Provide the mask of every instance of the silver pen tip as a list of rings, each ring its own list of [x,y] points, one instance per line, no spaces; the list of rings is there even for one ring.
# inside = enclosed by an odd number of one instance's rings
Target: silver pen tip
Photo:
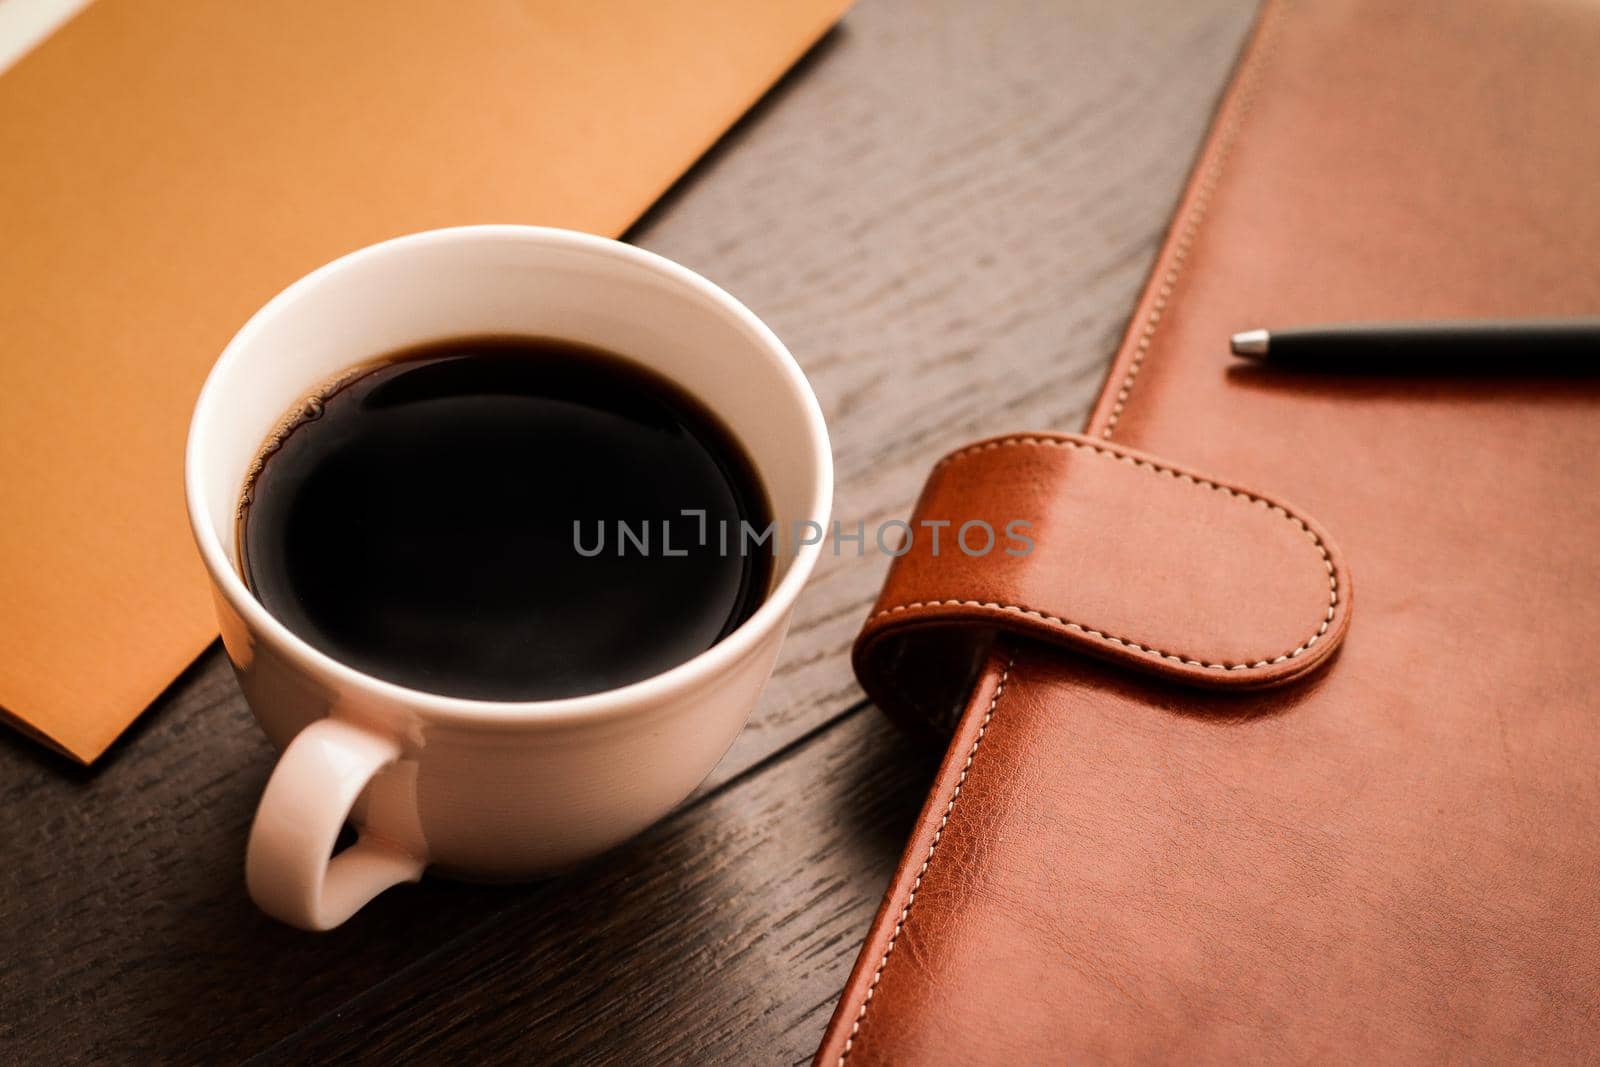
[[[1234,355],[1257,358],[1267,355],[1269,344],[1269,332],[1264,329],[1256,329],[1233,334],[1231,338],[1231,349]]]

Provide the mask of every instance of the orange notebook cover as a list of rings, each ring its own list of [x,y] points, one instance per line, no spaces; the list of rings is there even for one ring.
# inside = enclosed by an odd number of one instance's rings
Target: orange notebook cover
[[[848,1],[657,0],[225,4],[196,0],[99,0],[0,77],[0,587],[0,710],[26,731],[85,763],[94,760],[214,637],[211,604],[185,521],[180,468],[189,411],[207,370],[230,336],[261,303],[299,275],[347,251],[405,232],[458,224],[520,221],[618,235],[839,17]]]

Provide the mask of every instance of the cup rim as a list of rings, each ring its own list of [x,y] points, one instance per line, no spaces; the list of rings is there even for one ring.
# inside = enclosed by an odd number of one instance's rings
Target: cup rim
[[[208,412],[221,401],[219,380],[230,366],[246,358],[245,350],[270,321],[288,311],[302,294],[374,258],[423,245],[481,241],[525,241],[602,255],[655,274],[708,301],[746,328],[783,374],[801,410],[814,460],[812,492],[805,516],[826,530],[831,514],[833,480],[832,453],[820,404],[798,363],[780,339],[754,313],[715,283],[662,255],[616,240],[562,228],[516,224],[485,224],[434,229],[391,238],[342,255],[290,283],[253,314],[229,341],[208,373],[195,402],[186,440],[184,467],[185,498],[192,534],[215,588],[250,629],[266,635],[341,685],[355,687],[430,721],[477,727],[512,727],[602,721],[649,709],[734,666],[784,623],[820,555],[822,542],[799,545],[783,576],[754,613],[723,639],[689,659],[650,677],[618,687],[573,697],[527,701],[493,701],[437,694],[382,679],[347,664],[311,645],[265,609],[228,559],[219,534],[210,520],[200,473],[209,449]]]

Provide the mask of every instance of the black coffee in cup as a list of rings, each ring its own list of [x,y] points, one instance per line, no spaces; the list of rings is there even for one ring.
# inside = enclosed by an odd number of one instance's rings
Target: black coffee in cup
[[[402,351],[348,375],[291,415],[265,447],[243,491],[239,525],[240,563],[248,588],[278,620],[321,652],[376,677],[433,693],[500,701],[555,699],[610,689],[660,673],[708,649],[753,614],[769,590],[774,540],[761,542],[773,519],[761,482],[738,440],[703,403],[660,375],[621,356],[561,340],[495,336],[449,340]]]

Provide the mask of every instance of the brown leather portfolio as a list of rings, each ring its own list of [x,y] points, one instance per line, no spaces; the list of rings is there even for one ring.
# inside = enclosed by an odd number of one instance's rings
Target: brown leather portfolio
[[[952,738],[944,764],[817,1056],[820,1064],[1105,1062],[1570,1062],[1600,1057],[1600,695],[1600,383],[1551,375],[1517,352],[1491,372],[1354,374],[1234,362],[1227,337],[1246,328],[1360,320],[1600,314],[1600,7],[1563,0],[1277,1],[1263,9],[1085,433],[1023,433],[962,448],[935,467],[912,520],[1028,522],[1032,551],[973,555],[917,537],[895,564],[855,650],[866,691],[903,725]]]

